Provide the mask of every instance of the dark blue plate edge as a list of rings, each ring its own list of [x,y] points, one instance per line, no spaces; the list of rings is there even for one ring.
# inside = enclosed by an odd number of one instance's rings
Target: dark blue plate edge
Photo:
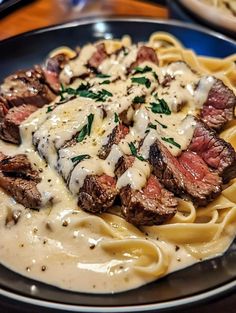
[[[32,30],[4,39],[0,41],[0,46],[9,42],[25,37],[36,34],[40,34],[45,32],[50,31],[71,27],[76,27],[82,25],[86,25],[95,23],[100,22],[123,22],[121,21],[128,22],[137,22],[152,23],[169,25],[176,26],[184,27],[210,35],[219,38],[232,44],[236,46],[236,40],[233,39],[227,36],[203,26],[195,25],[177,20],[173,19],[146,18],[138,16],[131,16],[128,18],[121,16],[102,18],[96,18],[93,16],[87,17],[73,20],[65,23],[65,22],[48,26],[41,28]]]

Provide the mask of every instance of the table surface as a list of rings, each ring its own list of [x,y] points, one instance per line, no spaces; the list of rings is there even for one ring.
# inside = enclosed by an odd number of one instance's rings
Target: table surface
[[[142,16],[168,19],[168,10],[163,6],[158,5],[153,1],[121,0],[87,0],[87,4],[79,10],[72,9],[68,4],[71,1],[61,0],[39,0],[37,1],[23,1],[25,4],[9,11],[5,14],[0,16],[0,40],[28,31],[45,26],[61,23],[83,17],[90,16]],[[202,305],[198,305],[192,308],[177,310],[174,312],[189,313],[210,313],[214,312],[235,313],[236,311],[236,295],[228,295],[221,299],[215,300],[210,303]],[[0,298],[0,313],[20,313],[24,312],[38,313],[43,311],[31,308],[24,308],[22,311],[22,306],[11,303],[10,309],[4,298]],[[47,312],[52,312],[51,310]]]

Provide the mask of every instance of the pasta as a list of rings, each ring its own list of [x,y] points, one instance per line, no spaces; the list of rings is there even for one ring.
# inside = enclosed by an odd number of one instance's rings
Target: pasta
[[[136,227],[126,221],[120,214],[118,205],[106,212],[95,216],[79,210],[75,199],[65,186],[62,180],[55,171],[46,168],[44,174],[46,179],[50,176],[57,194],[62,196],[61,200],[52,206],[37,212],[26,210],[19,223],[10,229],[3,226],[10,207],[22,209],[21,205],[14,203],[2,190],[0,194],[2,205],[0,213],[0,236],[5,239],[0,252],[0,261],[12,269],[29,277],[35,278],[66,289],[87,292],[117,292],[137,287],[172,272],[200,261],[220,255],[228,248],[236,233],[236,179],[231,180],[224,188],[220,196],[205,207],[196,208],[192,202],[179,198],[178,210],[175,216],[162,225]],[[205,75],[212,75],[220,79],[236,94],[236,54],[222,60],[215,58],[198,56],[191,50],[186,50],[177,39],[168,33],[157,32],[151,35],[146,45],[155,49],[161,68],[177,61],[184,61],[192,69],[198,73]],[[236,149],[236,120],[228,123],[220,135]],[[121,40],[114,40],[104,41],[110,54],[123,46],[131,47],[131,38],[126,36]],[[45,163],[34,150],[29,158],[44,169]],[[14,153],[21,150],[1,141],[0,149]],[[22,134],[25,141],[25,148],[31,149],[32,136],[22,130]],[[61,52],[68,53],[69,57],[74,57],[73,50],[63,47],[53,51],[52,56]],[[46,272],[42,270],[46,263]]]

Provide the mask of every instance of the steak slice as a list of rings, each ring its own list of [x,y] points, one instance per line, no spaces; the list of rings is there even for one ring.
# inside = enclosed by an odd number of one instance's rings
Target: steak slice
[[[115,143],[116,146],[121,140],[125,138],[129,131],[129,128],[126,126],[120,123],[116,126],[108,137],[108,142],[102,147],[98,153],[99,158],[104,159],[106,159],[110,152],[112,147]]]
[[[98,70],[99,65],[108,57],[108,55],[105,48],[105,44],[103,43],[101,43],[96,46],[97,50],[97,51],[93,53],[92,57],[90,58],[88,62],[88,66],[95,70]]]
[[[222,182],[220,177],[215,173],[209,170],[205,162],[195,153],[191,151],[186,151],[181,154],[179,158],[175,158],[169,151],[160,141],[156,140],[154,144],[151,145],[149,153],[149,160],[153,168],[153,172],[164,186],[175,194],[192,200],[195,205],[200,206],[204,206],[215,198],[221,191]]]
[[[153,48],[145,46],[141,46],[138,51],[136,59],[136,61],[132,63],[130,68],[132,69],[138,66],[142,63],[146,61],[148,61],[158,65],[158,59],[155,50]]]
[[[126,220],[131,223],[137,225],[142,226],[146,225],[147,226],[162,224],[171,218],[176,214],[177,210],[177,199],[173,195],[173,194],[165,189],[154,175],[151,175],[148,179],[145,187],[140,190],[136,190],[132,189],[130,185],[121,188],[120,193],[121,202],[122,204],[121,211]],[[134,156],[125,156],[120,159],[117,165],[116,173],[118,177],[122,175],[129,167],[131,167],[134,161]]]
[[[64,67],[66,63],[67,63],[69,59],[65,54],[61,53],[62,54],[58,54],[46,60],[45,65],[44,72],[45,78],[50,87],[57,93],[59,92],[60,88],[59,74]]]
[[[236,97],[231,89],[229,89],[220,79],[216,79],[212,87],[209,92],[208,97],[206,101],[203,105],[200,115],[201,119],[211,128],[218,130],[220,130],[226,123],[234,118],[234,112],[236,104]]]
[[[20,135],[20,128],[19,128],[22,122],[27,119],[30,115],[38,109],[36,106],[32,105],[20,105],[22,106],[10,108],[0,123],[0,138],[6,141],[17,144],[20,144],[21,140]]]
[[[193,137],[188,149],[194,152],[200,156],[205,162],[208,166],[217,171],[222,178],[224,183],[236,177],[236,153],[231,145],[219,137],[216,132],[208,127],[202,122],[196,119],[195,119],[197,124],[194,133]]]
[[[104,174],[100,176],[94,175],[88,175],[85,179],[83,186],[80,189],[78,199],[78,203],[84,211],[88,211],[92,213],[100,213],[105,211],[113,205],[115,198],[117,194],[116,181],[113,177]]]
[[[10,157],[4,156],[1,152],[0,159],[0,187],[10,194],[16,201],[26,207],[35,209],[40,208],[41,204],[41,195],[37,189],[37,185],[40,181],[40,178],[38,172],[32,169],[32,167],[26,155],[21,154]]]
[[[16,72],[16,73],[5,78],[4,83],[1,85],[0,94],[7,102],[10,107],[19,106],[23,104],[31,104],[38,107],[41,107],[51,102],[55,97],[54,93],[50,89],[47,85],[43,71],[38,67],[34,67],[36,68],[27,71],[23,70]]]

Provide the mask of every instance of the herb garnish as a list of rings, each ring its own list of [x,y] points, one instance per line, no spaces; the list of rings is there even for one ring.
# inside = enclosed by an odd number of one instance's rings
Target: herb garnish
[[[61,89],[60,93],[61,97],[61,100],[65,100],[64,96],[62,95],[65,93],[72,95],[89,98],[93,99],[97,102],[100,101],[104,102],[106,99],[106,97],[108,97],[112,96],[112,93],[104,89],[100,90],[96,93],[88,89],[91,87],[89,83],[85,85],[85,84],[82,83],[79,87],[75,89],[70,87],[65,89],[63,85],[61,85]]]
[[[134,99],[132,101],[133,104],[140,104],[145,103],[145,96],[138,96],[134,97]]]
[[[151,85],[151,81],[147,78],[143,76],[144,77],[132,77],[131,80],[134,84],[135,83],[141,84],[146,86],[146,88],[149,88]]]
[[[48,106],[47,109],[46,113],[48,113],[52,111],[53,110],[51,106]]]
[[[111,81],[109,80],[104,80],[104,81],[98,84],[101,84],[99,85],[110,84]]]
[[[136,148],[133,142],[131,142],[128,144],[132,155],[139,159],[141,161],[145,161],[145,160],[142,156],[138,155],[137,149]]]
[[[175,142],[174,138],[161,137],[162,140],[167,142],[177,147],[177,148],[181,148],[181,145],[176,142]]]
[[[115,113],[114,116],[114,121],[115,123],[119,123],[119,117],[117,113]]]
[[[76,161],[77,164],[84,160],[84,159],[88,159],[91,157],[87,154],[82,154],[84,155],[79,155],[75,157],[71,158],[71,160],[74,164]]]
[[[157,126],[151,123],[150,124],[149,122],[148,127],[153,129],[157,129]]]
[[[159,79],[157,73],[154,71],[152,72],[153,76],[156,80],[157,82]]]
[[[164,114],[169,115],[171,114],[171,111],[168,105],[164,99],[158,99],[157,97],[157,101],[159,102],[152,102],[150,103],[151,107],[151,111],[154,113]]]
[[[138,66],[134,68],[134,74],[141,73],[143,74],[144,73],[152,71],[152,68],[148,66],[146,66],[143,68]]]
[[[97,74],[96,77],[99,78],[108,78],[112,76],[105,74],[104,74]]]
[[[157,120],[155,120],[162,128],[166,129],[167,127],[168,126],[163,124]]]
[[[94,114],[90,114],[87,119],[88,119],[87,130],[88,137],[90,135],[91,131],[92,124],[94,119]]]
[[[78,142],[82,142],[86,136],[87,135],[89,136],[91,132],[91,129],[94,117],[94,114],[90,114],[87,118],[88,122],[87,124],[83,126],[83,127],[80,131],[77,137],[76,136],[76,141]]]

